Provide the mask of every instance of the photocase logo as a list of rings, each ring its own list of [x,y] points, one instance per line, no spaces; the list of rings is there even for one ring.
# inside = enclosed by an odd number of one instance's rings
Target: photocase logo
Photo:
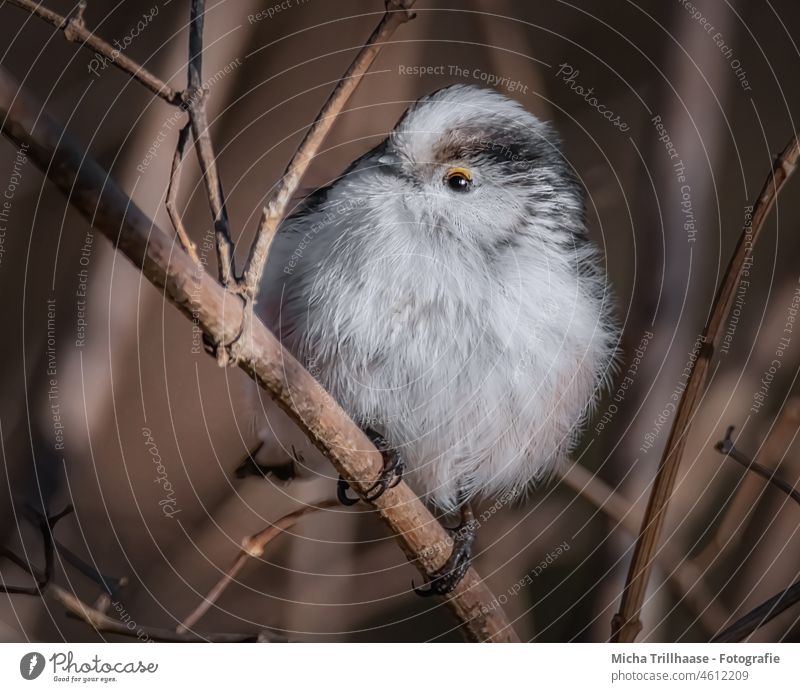
[[[43,655],[37,652],[30,652],[22,657],[20,664],[20,672],[23,678],[27,680],[32,680],[38,678],[43,671],[45,666],[45,659]]]

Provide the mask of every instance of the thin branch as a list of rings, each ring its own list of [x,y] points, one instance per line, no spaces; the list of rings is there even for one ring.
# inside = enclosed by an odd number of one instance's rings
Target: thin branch
[[[231,565],[202,601],[184,620],[175,630],[179,633],[185,633],[191,629],[219,598],[240,572],[250,557],[260,557],[269,543],[305,517],[316,512],[338,506],[338,501],[329,500],[319,503],[306,506],[282,517],[265,529],[251,536],[245,538],[242,542],[242,549],[233,561]]]
[[[68,505],[60,512],[51,516],[46,516],[35,508],[27,507],[25,512],[38,529],[42,539],[44,560],[45,564],[43,571],[38,570],[35,566],[28,561],[24,560],[8,548],[0,547],[0,555],[5,557],[29,575],[36,582],[36,586],[28,587],[9,586],[0,583],[0,593],[37,596],[41,596],[43,591],[52,581],[55,569],[55,543],[52,530],[61,519],[73,513],[74,509],[72,505]]]
[[[26,144],[29,158],[67,197],[69,202],[139,268],[147,279],[197,325],[211,343],[229,343],[237,336],[244,317],[244,305],[230,299],[230,292],[206,273],[197,277],[196,266],[186,254],[175,249],[173,240],[133,203],[108,174],[49,117],[40,103],[0,67],[0,120],[4,134],[19,145]],[[260,321],[254,320],[249,338],[240,342],[239,366],[258,382],[330,460],[342,476],[363,499],[383,468],[381,453],[327,392],[282,346]],[[404,553],[427,579],[447,561],[453,541],[404,481],[371,503],[397,539]],[[500,607],[490,608],[494,597],[472,567],[445,600],[471,639],[481,641],[518,641]]]
[[[800,582],[796,582],[785,590],[769,599],[748,613],[722,632],[714,637],[711,641],[724,643],[741,641],[792,606],[800,601]]]
[[[717,631],[722,624],[727,621],[729,614],[720,604],[708,587],[704,579],[704,570],[693,560],[683,554],[667,541],[654,556],[682,601],[696,614],[698,619],[709,633]],[[626,498],[580,464],[574,462],[562,476],[562,481],[577,494],[592,504],[632,535],[636,537],[640,522],[639,514],[632,511],[631,504]]]
[[[611,640],[615,642],[633,642],[642,628],[640,617],[655,554],[658,548],[664,521],[693,418],[705,390],[711,362],[724,320],[730,312],[745,262],[750,255],[763,229],[765,221],[782,188],[795,171],[800,155],[800,142],[795,135],[778,157],[771,172],[767,178],[755,204],[750,222],[745,225],[717,293],[709,316],[700,339],[701,344],[676,411],[674,422],[655,478],[627,577],[619,611],[613,618]]]
[[[200,263],[195,244],[190,239],[184,226],[178,206],[177,199],[180,181],[181,167],[186,144],[191,130],[191,125],[187,124],[180,130],[171,168],[170,179],[167,191],[165,206],[180,243],[182,247],[194,262]]]
[[[235,283],[234,245],[230,235],[228,218],[222,185],[216,165],[216,159],[210,137],[206,109],[208,93],[202,84],[203,33],[205,14],[205,0],[192,0],[190,14],[189,52],[187,84],[187,88],[183,95],[183,101],[188,112],[197,155],[206,189],[214,223],[220,281],[226,288],[233,288]]]
[[[760,491],[755,487],[758,483],[755,478],[746,477],[739,483],[721,511],[717,523],[717,530],[701,551],[693,559],[699,565],[707,566],[720,560],[725,553],[729,553],[740,544],[748,521],[753,517],[753,503],[760,495]],[[800,399],[793,397],[781,409],[775,422],[770,425],[759,455],[762,464],[772,475],[772,470],[780,465],[788,443],[794,439],[800,426]]]
[[[169,86],[136,62],[126,57],[124,53],[96,36],[86,28],[83,15],[86,5],[85,1],[80,2],[75,13],[67,17],[62,16],[31,0],[8,0],[9,4],[14,5],[46,21],[64,33],[65,38],[71,42],[79,42],[99,54],[131,76],[155,94],[169,103],[175,105],[181,104],[181,95]]]
[[[271,635],[264,632],[257,634],[235,634],[231,633],[205,634],[191,632],[178,633],[173,630],[141,626],[130,627],[130,622],[123,622],[108,615],[104,612],[85,603],[72,593],[52,583],[45,592],[66,609],[69,614],[84,622],[99,633],[113,634],[133,638],[164,642],[181,642],[185,643],[202,642],[233,643],[274,641]]]
[[[416,0],[386,0],[386,12],[377,26],[324,105],[287,167],[282,179],[263,209],[257,232],[249,253],[243,276],[243,292],[252,301],[256,296],[266,264],[271,244],[288,206],[311,162],[334,123],[336,118],[374,60],[383,45],[398,27],[415,16],[409,11]]]
[[[772,470],[749,458],[748,456],[736,449],[732,437],[734,426],[729,426],[724,439],[715,445],[715,450],[723,455],[736,461],[747,470],[755,473],[766,480],[800,505],[800,492],[793,486],[776,475],[778,469]]]
[[[119,593],[121,589],[127,585],[128,581],[126,577],[114,577],[102,574],[95,566],[89,564],[79,556],[56,539],[55,544],[58,555],[70,565],[101,588],[106,595],[113,596]]]
[[[97,631],[116,634],[128,637],[147,638],[156,641],[199,642],[205,641],[228,642],[270,641],[269,635],[264,632],[258,635],[242,635],[228,634],[202,635],[198,633],[186,633],[180,634],[170,630],[136,627],[131,629],[128,622],[124,623],[108,616],[105,612],[112,603],[108,593],[101,594],[96,607],[89,606],[72,593],[52,583],[55,561],[55,550],[56,542],[53,536],[53,530],[58,521],[75,510],[69,505],[56,515],[45,516],[37,510],[29,509],[28,513],[37,526],[42,537],[45,566],[43,574],[8,549],[0,547],[0,554],[8,558],[37,581],[36,587],[0,587],[0,592],[41,597],[48,595],[65,607],[68,613],[88,624]],[[102,586],[108,590],[107,579],[102,579]],[[112,580],[118,583],[124,580]]]

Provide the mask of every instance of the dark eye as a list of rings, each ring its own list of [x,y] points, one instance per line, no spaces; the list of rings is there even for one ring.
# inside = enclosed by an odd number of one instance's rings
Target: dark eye
[[[468,169],[460,167],[456,167],[448,170],[445,176],[445,181],[448,187],[453,191],[462,192],[468,191],[471,187],[472,183],[472,177]]]

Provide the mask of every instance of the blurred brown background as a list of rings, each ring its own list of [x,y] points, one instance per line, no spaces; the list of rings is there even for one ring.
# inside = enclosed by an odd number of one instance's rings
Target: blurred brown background
[[[341,117],[304,185],[322,185],[387,133],[411,100],[452,82],[515,84],[511,96],[556,125],[588,193],[592,235],[604,249],[624,331],[622,371],[586,433],[579,464],[621,493],[625,525],[559,481],[538,489],[521,505],[494,512],[481,528],[476,564],[523,638],[539,641],[606,640],[630,559],[633,538],[671,421],[656,423],[676,387],[750,205],[800,114],[800,7],[792,0],[716,2],[605,1],[419,0],[416,19],[395,33]],[[205,354],[192,353],[192,325],[81,219],[6,140],[0,146],[0,187],[11,193],[7,227],[0,237],[0,272],[4,334],[0,342],[0,424],[4,475],[0,495],[0,541],[40,561],[38,538],[16,513],[25,502],[55,511],[72,501],[77,513],[58,526],[57,538],[105,574],[128,577],[123,607],[139,625],[173,627],[188,614],[232,560],[242,539],[297,506],[284,486],[232,473],[255,442],[249,421],[238,416],[251,383],[239,370],[222,370]],[[718,355],[710,388],[694,424],[644,613],[644,640],[702,641],[799,577],[800,508],[713,451],[727,424],[737,425],[738,444],[793,484],[800,478],[797,389],[800,332],[789,339],[760,407],[753,405],[775,356],[798,284],[798,183],[790,183],[758,248],[727,353]],[[384,11],[381,0],[286,0],[280,12],[254,17],[277,5],[272,0],[208,1],[204,79],[209,83],[211,127],[239,251],[245,252],[264,200],[322,103]],[[292,640],[334,641],[459,640],[446,607],[409,592],[416,574],[374,516],[338,511],[310,518],[273,543],[262,560],[252,562],[196,629],[247,633],[273,627]],[[173,110],[113,67],[103,68],[51,27],[4,2],[0,6],[0,62],[39,98],[163,229],[171,228],[162,204],[180,121]],[[88,26],[178,88],[185,82],[188,0],[88,3]],[[0,640],[93,640],[95,634],[47,600],[1,596]],[[198,244],[211,230],[208,208],[192,155],[182,177],[186,222]],[[794,609],[753,635],[755,640],[799,639],[800,610]],[[58,581],[91,603],[99,588],[72,568],[59,568]],[[647,347],[630,386],[618,389],[644,338]],[[165,469],[157,471],[142,429],[148,427]],[[15,584],[25,577],[0,560],[3,580]],[[676,151],[672,159],[654,122],[659,116]],[[406,66],[434,66],[439,74],[411,76]],[[171,485],[171,519],[163,510],[165,476]],[[73,3],[49,0],[47,6],[66,14]],[[54,307],[48,352],[48,300]],[[678,181],[674,164],[683,162],[685,181]],[[153,19],[133,37],[144,13]],[[78,292],[88,276],[85,307]],[[611,113],[604,118],[590,96]],[[305,500],[319,491],[300,489]]]

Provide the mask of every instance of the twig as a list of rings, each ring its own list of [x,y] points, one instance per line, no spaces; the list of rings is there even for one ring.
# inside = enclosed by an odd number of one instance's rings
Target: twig
[[[781,189],[794,172],[800,157],[800,143],[795,135],[778,157],[763,186],[753,210],[751,223],[746,223],[717,293],[701,337],[701,345],[676,412],[674,421],[652,488],[626,581],[619,611],[613,618],[611,640],[617,642],[633,642],[642,628],[640,615],[653,563],[654,555],[658,548],[662,528],[693,418],[704,392],[712,358],[724,320],[730,312],[745,261],[750,254],[762,231],[766,217],[773,206]]]
[[[66,17],[50,10],[31,0],[8,0],[9,3],[43,19],[64,33],[65,38],[71,42],[80,42],[105,58],[130,75],[155,94],[169,103],[175,105],[181,104],[181,95],[143,67],[129,58],[122,52],[96,36],[86,28],[83,16],[86,1],[79,2],[77,11],[73,15]]]
[[[192,632],[180,633],[168,629],[138,626],[131,628],[128,623],[110,617],[104,612],[85,603],[72,593],[52,583],[46,588],[46,593],[66,609],[69,614],[83,621],[97,632],[162,642],[182,642],[186,643],[199,642],[237,643],[275,640],[265,632],[258,634],[235,634],[231,633],[205,634]]]
[[[252,301],[256,297],[273,238],[291,200],[317,151],[333,125],[337,116],[374,60],[383,45],[399,26],[413,18],[410,9],[416,0],[386,0],[386,12],[379,23],[326,102],[288,165],[280,182],[263,209],[257,232],[249,253],[243,276],[243,293]]]
[[[189,53],[187,87],[184,92],[177,92],[120,51],[96,36],[86,28],[83,16],[86,4],[80,1],[77,11],[72,16],[64,17],[30,0],[8,0],[13,4],[48,22],[63,32],[68,41],[83,43],[129,74],[157,95],[173,105],[179,105],[187,111],[214,222],[220,279],[226,287],[234,287],[235,279],[233,249],[223,191],[209,134],[206,110],[207,93],[202,84],[202,61],[205,0],[192,0],[190,15]],[[174,203],[177,192],[177,171],[183,155],[187,135],[181,130],[172,167],[167,203],[167,210],[181,243],[194,260],[198,256],[186,233]]]
[[[45,565],[42,572],[28,561],[24,560],[8,548],[0,547],[0,554],[8,559],[32,577],[36,584],[32,587],[19,587],[0,584],[0,593],[23,595],[40,596],[52,580],[55,568],[55,542],[53,536],[53,529],[60,520],[74,511],[72,505],[68,505],[60,512],[51,516],[46,516],[36,509],[28,507],[27,513],[40,532],[43,545],[43,553]]]
[[[170,178],[165,205],[167,211],[182,247],[194,262],[200,262],[195,245],[188,236],[177,204],[177,198],[180,180],[181,166],[185,148],[191,128],[189,123],[180,130],[171,168]]]
[[[127,585],[128,581],[126,577],[113,577],[103,574],[95,567],[89,564],[79,556],[56,539],[55,546],[60,557],[86,577],[99,586],[107,596],[114,596],[119,593],[121,589]]]
[[[164,296],[196,323],[210,343],[230,343],[243,323],[244,309],[240,302],[230,300],[228,291],[206,273],[196,277],[195,265],[185,252],[175,252],[174,243],[119,187],[111,177],[48,116],[41,104],[26,91],[4,69],[0,67],[0,120],[4,134],[19,145],[27,145],[29,158],[67,197],[69,202],[137,266],[151,283],[163,290]],[[258,382],[330,460],[342,476],[363,499],[383,468],[381,454],[335,401],[283,347],[260,321],[254,321],[250,338],[241,342],[239,366]],[[371,503],[393,533],[405,553],[425,577],[429,577],[446,562],[453,541],[404,481]],[[472,567],[458,585],[445,599],[469,638],[480,641],[518,641],[500,607],[488,608],[494,597]]]
[[[73,512],[73,507],[69,505],[56,515],[47,517],[35,509],[30,509],[29,513],[36,524],[42,537],[45,566],[43,573],[8,549],[0,546],[0,554],[8,558],[32,577],[38,584],[34,587],[0,587],[0,592],[41,597],[48,595],[65,607],[68,613],[82,620],[97,631],[139,638],[144,637],[157,641],[197,642],[204,641],[229,642],[270,641],[269,635],[264,632],[258,635],[242,635],[228,634],[202,635],[198,633],[186,633],[180,634],[169,630],[137,627],[131,630],[129,623],[124,623],[108,616],[104,613],[111,604],[109,594],[104,592],[98,600],[97,607],[89,606],[72,593],[52,583],[54,570],[56,541],[53,537],[53,530],[58,521]],[[102,585],[108,592],[108,582],[113,581],[119,583],[124,580],[112,580],[101,577]]]
[[[723,455],[736,461],[746,469],[752,471],[766,480],[800,505],[800,492],[793,486],[776,475],[777,470],[771,470],[754,460],[751,460],[748,456],[736,449],[732,437],[734,426],[729,426],[724,439],[715,445],[715,450],[719,452]]]
[[[179,633],[184,633],[190,630],[218,599],[239,573],[251,557],[260,557],[269,543],[308,515],[322,510],[337,506],[339,501],[330,500],[315,504],[309,505],[282,517],[265,529],[251,536],[245,538],[242,543],[242,549],[236,557],[229,568],[201,602],[183,621],[175,630]]]
[[[216,165],[216,159],[210,137],[206,109],[207,91],[202,84],[203,33],[205,13],[205,0],[192,0],[190,14],[189,53],[187,83],[187,88],[181,98],[188,112],[197,155],[207,192],[208,199],[213,218],[218,258],[218,268],[220,281],[226,288],[233,288],[235,283],[234,247],[230,234],[223,189]]]
[[[720,513],[716,531],[700,552],[693,559],[699,565],[707,566],[721,559],[723,555],[736,548],[742,540],[748,517],[752,517],[753,503],[761,493],[756,488],[758,481],[748,476],[736,488]],[[779,465],[784,455],[787,445],[793,441],[800,427],[800,399],[793,397],[781,409],[775,422],[770,426],[759,456],[762,461],[762,465],[771,470]]]
[[[800,601],[800,582],[796,582],[781,593],[777,594],[752,610],[712,639],[711,642],[736,642],[742,640],[792,606]]]
[[[695,561],[682,554],[668,541],[657,553],[655,557],[681,599],[696,613],[699,620],[709,633],[717,631],[728,618],[728,614],[711,592],[703,579],[704,571]],[[630,502],[618,492],[580,464],[574,462],[562,476],[562,481],[577,494],[592,504],[632,535],[637,535],[640,519],[632,510]]]

